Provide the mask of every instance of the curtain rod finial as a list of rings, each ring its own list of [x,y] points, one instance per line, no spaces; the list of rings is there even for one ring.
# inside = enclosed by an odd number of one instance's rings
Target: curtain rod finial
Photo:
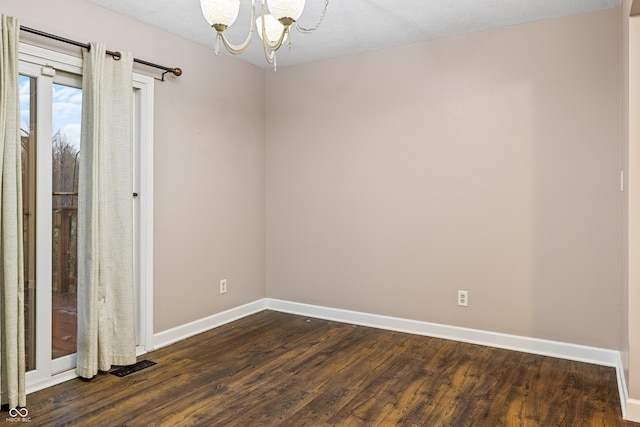
[[[165,76],[167,73],[171,73],[175,76],[178,77],[182,75],[182,69],[180,68],[175,68],[171,69],[167,68],[165,72],[162,73],[162,76],[161,81],[165,81]]]

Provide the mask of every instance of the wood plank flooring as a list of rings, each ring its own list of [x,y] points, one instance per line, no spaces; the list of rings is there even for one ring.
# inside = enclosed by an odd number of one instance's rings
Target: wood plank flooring
[[[545,357],[268,311],[264,311],[143,356],[158,364],[122,378],[106,374],[87,382],[78,379],[29,395],[27,405],[33,425],[46,426],[429,426],[626,426],[638,425],[621,420],[615,369]]]

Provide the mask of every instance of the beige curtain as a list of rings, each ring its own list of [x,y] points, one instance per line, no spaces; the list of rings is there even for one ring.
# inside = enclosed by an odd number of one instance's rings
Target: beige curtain
[[[104,44],[91,44],[91,49],[84,53],[83,76],[82,130],[81,130],[78,221],[78,328],[77,374],[84,378],[92,378],[100,371],[109,370],[112,365],[128,365],[136,362],[135,347],[133,252],[132,113],[133,109],[132,80],[133,57],[124,52],[119,60],[106,55]]]
[[[0,348],[1,404],[9,404],[10,408],[26,406],[25,381],[24,312],[23,308],[24,288],[23,253],[21,158],[19,115],[19,53],[19,23],[16,18],[0,15],[0,192]]]

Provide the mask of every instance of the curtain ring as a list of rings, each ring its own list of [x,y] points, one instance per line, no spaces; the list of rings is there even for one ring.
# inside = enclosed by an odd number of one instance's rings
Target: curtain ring
[[[120,60],[122,56],[121,52],[117,51],[115,52],[114,52],[113,56],[114,60],[118,61]]]

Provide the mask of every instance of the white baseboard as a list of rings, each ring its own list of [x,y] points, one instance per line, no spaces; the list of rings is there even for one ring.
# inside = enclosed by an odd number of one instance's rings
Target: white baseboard
[[[154,335],[154,349],[160,348],[266,309],[299,315],[388,330],[446,339],[504,349],[612,367],[616,369],[618,388],[623,418],[640,422],[640,401],[629,399],[620,352],[613,350],[487,331],[386,316],[306,304],[274,299],[266,298],[216,314]]]
[[[352,324],[433,337],[546,356],[588,363],[616,368],[618,389],[623,417],[626,419],[629,402],[621,355],[619,351],[527,337],[506,334],[447,325],[426,322],[326,307],[273,299],[266,299],[266,308],[272,310]],[[640,418],[640,401],[636,401],[638,412]]]
[[[153,350],[158,349],[198,334],[204,332],[261,311],[266,310],[266,300],[262,299],[209,316],[171,329],[154,334],[153,339]]]
[[[291,302],[271,299],[267,299],[267,308],[272,310],[377,328],[440,338],[542,355],[613,367],[617,366],[621,355],[617,351],[573,344],[499,333],[453,326],[379,315]]]
[[[626,403],[626,413],[625,420],[636,422],[640,422],[640,400],[632,399],[627,398]]]
[[[33,376],[30,372],[26,373],[27,377],[32,376],[31,378],[27,378],[28,385],[25,390],[27,395],[62,383],[73,379],[78,378],[75,368],[71,370],[38,380],[39,379],[35,378],[38,374],[36,372]]]
[[[630,420],[628,410],[629,406],[628,401],[629,401],[628,388],[624,371],[624,366],[621,355],[619,362],[616,366],[617,382],[619,395],[621,406],[621,410],[623,419]],[[639,416],[636,420],[640,423],[640,412],[638,412]]]

